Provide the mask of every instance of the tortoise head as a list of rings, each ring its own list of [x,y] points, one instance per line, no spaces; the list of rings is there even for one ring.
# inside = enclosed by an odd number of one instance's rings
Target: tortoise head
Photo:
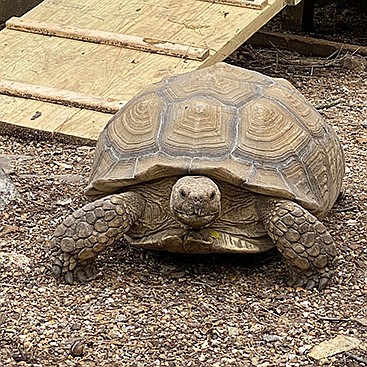
[[[221,194],[217,185],[210,178],[203,176],[185,176],[181,178],[173,185],[170,198],[170,209],[173,216],[176,220],[192,228],[201,228],[213,222],[219,215],[221,211]]]

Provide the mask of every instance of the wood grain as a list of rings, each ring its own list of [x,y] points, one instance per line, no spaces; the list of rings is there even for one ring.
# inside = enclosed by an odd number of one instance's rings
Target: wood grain
[[[60,37],[93,43],[104,44],[136,50],[155,53],[201,61],[205,60],[209,55],[210,50],[189,45],[185,45],[158,39],[147,37],[143,37],[116,33],[99,30],[86,29],[47,22],[41,22],[28,19],[22,19],[17,17],[13,17],[6,22],[6,27],[10,29],[51,36]]]
[[[200,0],[202,1],[206,1],[214,3],[223,4],[233,6],[244,7],[242,8],[259,9],[261,10],[267,5],[268,1],[266,0]]]
[[[115,113],[127,102],[123,101],[114,101],[99,97],[89,96],[74,92],[71,91],[35,85],[7,80],[0,80],[0,94],[24,98],[28,98],[51,103],[62,104],[62,105],[88,109],[108,113]]]

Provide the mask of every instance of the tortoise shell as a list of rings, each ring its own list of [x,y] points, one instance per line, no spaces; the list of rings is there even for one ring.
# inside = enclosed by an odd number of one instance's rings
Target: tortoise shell
[[[101,134],[97,145],[89,183],[85,194],[92,199],[123,190],[132,185],[171,176],[204,175],[218,181],[223,181],[255,193],[285,198],[293,200],[320,217],[330,209],[340,192],[345,167],[343,151],[335,133],[308,101],[288,81],[268,77],[259,73],[219,62],[211,67],[164,79],[143,91],[127,103],[109,122]]]

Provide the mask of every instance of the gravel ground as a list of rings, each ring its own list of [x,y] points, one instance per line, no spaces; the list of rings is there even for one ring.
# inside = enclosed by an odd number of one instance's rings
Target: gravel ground
[[[306,58],[285,51],[273,50],[259,50],[243,47],[227,61],[275,76],[287,78],[317,107],[326,120],[336,131],[345,149],[347,164],[344,194],[324,220],[335,240],[340,254],[340,264],[332,284],[322,292],[288,288],[283,282],[284,263],[276,251],[254,256],[225,255],[187,256],[139,250],[120,243],[101,255],[98,262],[102,275],[91,283],[72,286],[57,283],[51,275],[48,260],[48,241],[58,223],[68,214],[86,202],[81,193],[86,183],[94,151],[93,147],[68,145],[56,142],[38,141],[31,137],[0,136],[0,163],[10,175],[20,194],[0,215],[0,366],[234,366],[367,366],[367,136],[367,72],[343,68],[345,57],[339,56],[331,60]],[[318,361],[308,355],[312,348],[339,335],[354,337],[361,343],[353,349]]]

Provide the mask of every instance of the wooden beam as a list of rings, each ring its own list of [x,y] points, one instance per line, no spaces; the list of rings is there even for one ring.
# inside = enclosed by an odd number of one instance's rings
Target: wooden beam
[[[117,112],[126,102],[113,100],[104,98],[85,95],[75,92],[25,83],[7,80],[0,80],[0,94],[17,97],[31,99],[73,107],[81,108],[113,114]]]
[[[221,4],[235,6],[247,8],[258,9],[262,10],[268,3],[268,0],[200,0],[215,3],[219,3]]]
[[[367,56],[367,47],[319,39],[283,33],[259,31],[252,36],[247,42],[252,45],[260,47],[276,47],[295,51],[303,55],[327,57],[338,51],[345,52],[355,53],[363,56]]]
[[[120,47],[177,57],[201,61],[205,60],[210,54],[209,49],[205,48],[196,47],[192,45],[186,45],[148,37],[142,37],[98,30],[88,29],[46,22],[40,22],[28,19],[22,19],[17,17],[13,17],[6,22],[6,28],[21,31],[45,35],[65,38],[101,44],[105,44]]]

